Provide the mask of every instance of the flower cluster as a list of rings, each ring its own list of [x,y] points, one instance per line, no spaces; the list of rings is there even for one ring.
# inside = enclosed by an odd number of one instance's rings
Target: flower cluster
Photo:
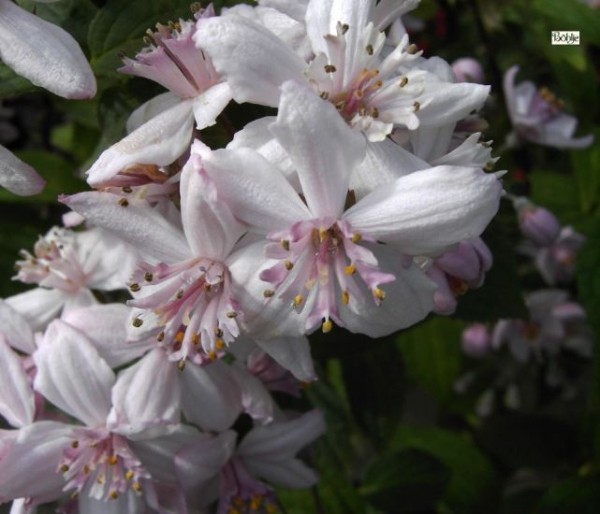
[[[0,431],[0,499],[25,512],[53,500],[71,512],[204,512],[215,505],[219,513],[276,512],[278,508],[273,486],[310,487],[317,475],[295,456],[326,429],[321,411],[295,413],[279,408],[271,392],[299,394],[299,384],[317,379],[306,336],[318,330],[329,334],[335,326],[377,338],[416,324],[431,313],[451,314],[459,294],[481,285],[493,259],[480,236],[498,209],[502,190],[489,143],[480,140],[478,111],[488,96],[489,86],[457,81],[451,67],[439,57],[424,58],[403,32],[400,19],[417,1],[302,1],[259,2],[259,6],[237,6],[217,15],[211,7],[196,10],[192,19],[157,26],[136,58],[126,58],[121,72],[150,79],[169,89],[138,108],[127,121],[128,134],[100,155],[87,172],[87,182],[94,190],[60,198],[71,210],[67,226],[85,220],[84,228],[54,228],[17,262],[16,279],[39,287],[8,299],[0,305],[0,371],[11,383],[0,395],[0,413],[14,429]],[[276,115],[256,119],[235,133],[226,148],[212,149],[203,140],[203,129],[221,121],[231,99],[276,108]],[[127,289],[127,304],[109,302],[113,290]]]

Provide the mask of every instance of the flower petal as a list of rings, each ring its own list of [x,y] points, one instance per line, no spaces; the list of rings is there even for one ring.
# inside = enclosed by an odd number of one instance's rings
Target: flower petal
[[[180,103],[181,99],[169,91],[154,97],[135,109],[128,119],[126,125],[126,130],[128,134],[132,132],[156,116]]]
[[[32,354],[36,348],[33,333],[26,319],[6,301],[0,299],[0,335],[4,336],[5,340],[9,345],[23,353],[28,354]]]
[[[23,361],[9,346],[0,333],[0,377],[2,377],[2,388],[0,388],[0,415],[4,417],[12,427],[21,427],[29,424],[33,422],[35,411],[34,394],[23,365]]]
[[[231,89],[225,81],[212,86],[194,99],[193,110],[196,123],[196,129],[201,130],[207,127],[215,124],[217,118],[230,101],[232,97]]]
[[[18,74],[28,79],[34,84],[65,98],[78,99],[92,98],[96,92],[96,82],[92,71],[84,55],[76,41],[64,30],[24,10],[9,0],[0,0],[0,59]]]
[[[34,356],[38,370],[34,383],[34,388],[43,395],[56,406],[80,420],[89,427],[105,427],[105,421],[110,409],[110,391],[115,379],[114,374],[106,362],[102,359],[93,345],[82,332],[59,320],[55,320],[47,329],[42,343]]]
[[[41,178],[33,168],[19,159],[2,145],[0,145],[0,185],[15,194],[22,196],[34,195],[40,193],[43,189],[45,185],[45,180]]]
[[[44,329],[53,319],[57,317],[67,301],[69,294],[57,289],[46,289],[39,287],[13,296],[5,299],[6,303],[26,320],[32,331],[39,331]],[[30,347],[29,342],[26,347]]]
[[[279,97],[279,86],[287,80],[294,79],[303,80],[304,63],[286,44],[267,29],[250,19],[235,15],[229,16],[213,17],[198,20],[196,33],[194,39],[196,46],[209,54],[217,71],[225,76],[231,88],[233,97],[238,103],[249,102],[276,107]]]
[[[179,262],[191,256],[186,240],[183,234],[155,210],[151,209],[145,201],[137,202],[131,199],[126,207],[119,203],[120,197],[109,193],[85,192],[66,197],[64,196],[58,199],[83,216],[90,222],[106,230],[132,245],[138,250],[142,258],[170,262]]]
[[[217,186],[217,190],[229,204],[236,217],[249,225],[255,230],[263,233],[285,228],[298,221],[313,217],[296,192],[279,170],[259,154],[249,149],[240,148],[231,150],[220,150],[210,153],[203,161],[203,165]]]
[[[135,364],[121,372],[112,390],[112,402],[113,406],[107,421],[107,425],[111,431],[124,435],[130,439],[138,439],[153,438],[166,432],[173,425],[179,422],[180,412],[180,385],[177,367],[169,361],[163,349],[156,348]]]
[[[121,140],[103,152],[87,172],[88,182],[92,187],[99,186],[113,178],[116,174],[131,164],[151,164],[159,166],[165,166],[172,163],[185,152],[191,140],[194,120],[193,113],[193,100],[183,100],[152,118]]]
[[[290,156],[300,179],[302,190],[309,208],[316,217],[337,217],[342,212],[352,170],[364,159],[366,142],[364,136],[347,125],[331,103],[325,102],[304,84],[289,81],[283,84],[277,122],[270,127],[277,139]]]
[[[502,186],[496,175],[484,173],[477,169],[448,166],[438,166],[425,170],[421,170],[400,178],[392,184],[378,188],[349,209],[343,216],[356,232],[367,234],[381,241],[398,244],[404,253],[411,255],[420,255],[435,252],[460,241],[480,235],[498,209]]]

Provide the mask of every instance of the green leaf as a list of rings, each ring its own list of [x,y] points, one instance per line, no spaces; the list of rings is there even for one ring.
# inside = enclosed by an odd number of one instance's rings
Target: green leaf
[[[552,211],[560,220],[562,224],[571,224],[579,220],[581,217],[579,206],[579,195],[577,184],[570,175],[546,171],[537,171],[531,174],[530,179],[532,187],[532,193],[531,198],[535,203]]]
[[[600,206],[600,145],[596,143],[600,142],[600,128],[597,128],[594,133],[595,137],[595,143],[585,150],[575,151],[571,153],[572,164],[577,182],[577,187],[581,211],[587,215]]]
[[[597,514],[600,503],[600,488],[599,476],[594,477],[580,478],[572,478],[564,481],[550,489],[543,497],[535,514],[565,514],[569,513],[586,514]]]
[[[577,447],[574,430],[568,425],[561,421],[546,415],[530,415],[518,413],[501,413],[488,418],[479,433],[479,441],[489,454],[511,468],[528,467],[548,467],[561,465],[577,459]]]
[[[360,491],[367,501],[383,511],[392,514],[433,510],[445,491],[450,479],[450,472],[440,461],[426,452],[410,448],[385,455],[374,461],[367,470]]]
[[[451,512],[466,514],[470,513],[477,514],[489,511],[489,505],[495,501],[498,488],[497,479],[493,466],[469,438],[439,428],[402,426],[398,430],[391,444],[391,448],[398,449],[411,448],[426,452],[438,459],[451,473],[450,480],[443,498],[445,503],[450,507]]]
[[[461,362],[462,356],[459,342],[464,324],[444,317],[434,317],[417,326],[401,332],[397,337],[397,343],[402,353],[409,376],[421,386],[436,396],[437,400],[448,401],[453,395],[453,386],[461,370]]]
[[[493,266],[486,274],[484,283],[480,288],[468,291],[463,297],[459,298],[458,305],[454,317],[467,321],[492,322],[502,318],[527,318],[528,311],[525,305],[517,271],[516,256],[516,245],[520,238],[518,231],[514,209],[506,202],[502,202],[500,210],[487,228],[482,237],[488,246],[493,256]]]
[[[33,91],[37,89],[33,84],[26,79],[18,75],[10,68],[0,61],[0,98],[4,98],[21,94],[26,92]]]
[[[553,30],[558,30],[562,31],[573,30],[580,31],[582,45],[592,43],[600,46],[600,12],[595,10],[581,2],[572,1],[568,3],[563,0],[534,0],[533,5],[541,17],[549,18]],[[548,34],[548,45],[550,45],[550,31]]]

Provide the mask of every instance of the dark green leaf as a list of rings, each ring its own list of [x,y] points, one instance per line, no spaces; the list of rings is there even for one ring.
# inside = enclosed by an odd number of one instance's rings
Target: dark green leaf
[[[385,455],[374,461],[367,471],[360,489],[361,494],[371,503],[386,513],[395,514],[433,510],[445,491],[450,479],[450,472],[439,460],[427,453],[413,449],[407,449]]]
[[[32,84],[26,79],[18,75],[10,68],[0,61],[0,98],[3,98],[13,96],[35,90],[37,87]]]
[[[571,2],[566,5],[564,0],[535,0],[534,3],[535,8],[540,16],[549,18],[552,22],[553,30],[576,30],[581,32],[581,43],[586,44],[592,43],[600,46],[600,12],[588,6],[583,2]],[[548,34],[548,44],[550,44],[550,31]]]
[[[600,477],[595,476],[584,478],[575,478],[569,479],[551,488],[543,497],[535,514],[597,514],[600,506]]]

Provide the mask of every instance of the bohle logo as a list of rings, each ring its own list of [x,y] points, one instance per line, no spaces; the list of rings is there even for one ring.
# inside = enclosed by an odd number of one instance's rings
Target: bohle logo
[[[580,31],[551,31],[551,45],[580,45]]]

